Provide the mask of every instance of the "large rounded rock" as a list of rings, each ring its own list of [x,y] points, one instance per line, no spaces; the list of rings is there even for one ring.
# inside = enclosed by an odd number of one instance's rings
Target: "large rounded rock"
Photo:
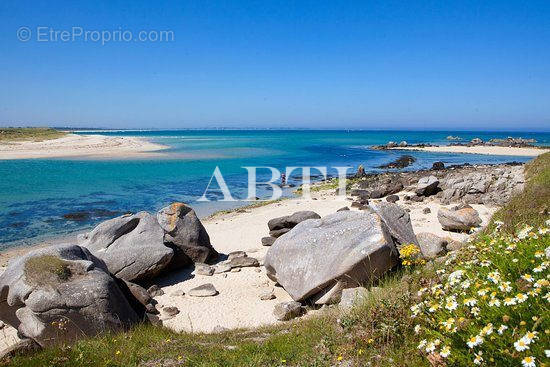
[[[103,263],[84,248],[74,245],[58,245],[32,251],[20,258],[10,263],[6,270],[0,277],[0,319],[17,329],[19,333],[43,346],[67,342],[86,336],[92,336],[107,330],[121,330],[139,321],[138,315],[126,298],[131,296],[122,291],[117,280],[112,277]]]
[[[427,176],[419,179],[417,187],[415,191],[416,194],[420,196],[429,196],[434,194],[437,193],[439,182],[439,180],[434,176]]]
[[[452,210],[441,207],[439,210],[437,215],[438,219],[444,230],[464,231],[468,231],[472,228],[479,227],[482,221],[478,213],[475,209],[469,207],[457,210]]]
[[[171,262],[171,267],[179,268],[192,262],[209,263],[217,258],[218,254],[211,245],[209,236],[194,210],[183,203],[176,202],[160,210],[157,215],[157,219],[164,232],[164,242],[175,250],[174,257]]]
[[[302,222],[285,235],[277,239],[268,251],[264,262],[268,277],[282,285],[295,301],[310,299],[319,303],[338,301],[342,289],[358,286],[365,282],[371,281],[379,277],[398,263],[398,253],[393,239],[387,226],[378,214],[369,212],[344,211],[335,213],[319,219]]]
[[[125,280],[132,281],[153,278],[170,263],[174,254],[174,250],[164,244],[164,232],[155,217],[146,212],[140,212],[133,215],[126,215],[109,220],[100,224],[84,237],[84,241],[80,245],[87,248],[96,256],[105,262],[109,271],[117,277]]]
[[[291,215],[275,218],[268,221],[268,226],[270,231],[274,231],[286,229],[290,229],[294,227],[298,224],[308,219],[317,219],[322,218],[318,214],[312,211],[299,211]]]

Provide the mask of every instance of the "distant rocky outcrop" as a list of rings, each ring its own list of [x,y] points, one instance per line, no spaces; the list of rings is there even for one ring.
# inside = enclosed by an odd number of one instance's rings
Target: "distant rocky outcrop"
[[[359,207],[367,204],[369,199],[374,199],[396,194],[402,190],[413,191],[418,191],[420,195],[408,198],[414,201],[423,201],[427,194],[431,200],[436,200],[445,205],[461,202],[475,204],[496,205],[500,206],[508,202],[513,195],[522,190],[524,182],[523,168],[520,164],[512,162],[508,164],[492,165],[472,165],[468,164],[443,166],[438,165],[429,170],[423,170],[407,172],[388,172],[377,174],[365,174],[360,181],[356,182],[350,190],[350,194],[355,200],[352,206]]]
[[[140,303],[129,293],[124,292],[125,285],[113,278],[102,261],[92,255],[87,249],[74,245],[59,245],[31,251],[22,257],[11,262],[0,278],[0,319],[18,330],[20,335],[33,340],[41,346],[73,341],[84,336],[92,336],[107,330],[115,331],[123,329],[139,321],[140,317],[131,304]]]
[[[416,161],[416,160],[417,159],[412,156],[408,155],[404,155],[391,162],[383,165],[378,166],[377,168],[388,169],[397,169],[404,168],[410,165]]]

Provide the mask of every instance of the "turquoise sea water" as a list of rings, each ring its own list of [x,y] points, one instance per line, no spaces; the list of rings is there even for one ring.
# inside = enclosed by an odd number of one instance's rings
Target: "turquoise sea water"
[[[0,160],[0,248],[35,242],[50,236],[56,236],[90,227],[105,219],[127,212],[158,209],[172,201],[183,201],[192,205],[202,217],[218,210],[248,203],[196,202],[206,188],[215,167],[219,167],[228,185],[236,197],[246,198],[247,172],[243,166],[271,166],[283,171],[288,166],[351,166],[354,170],[362,163],[368,170],[377,171],[374,167],[392,160],[403,154],[412,154],[418,161],[406,169],[430,168],[433,162],[441,160],[447,164],[474,163],[525,162],[530,158],[461,154],[445,154],[421,152],[374,151],[369,146],[394,141],[448,143],[445,139],[447,135],[457,135],[467,141],[475,137],[485,139],[511,136],[537,139],[539,144],[550,145],[550,133],[457,132],[365,131],[292,131],[182,130],[160,131],[130,131],[100,132],[104,135],[138,136],[169,147],[166,158],[109,160],[75,159]],[[267,179],[270,174],[268,170],[258,171],[258,179]],[[78,212],[77,220],[67,219],[63,216]],[[267,196],[269,192],[263,191],[260,196]]]

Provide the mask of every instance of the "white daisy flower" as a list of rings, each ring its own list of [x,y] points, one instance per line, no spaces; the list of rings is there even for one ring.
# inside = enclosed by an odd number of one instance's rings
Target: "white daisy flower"
[[[449,346],[445,346],[441,348],[440,355],[441,357],[446,358],[450,355],[450,348]]]
[[[448,300],[446,303],[445,308],[450,311],[456,310],[457,306],[458,308],[458,303],[454,300]]]
[[[504,305],[508,306],[515,305],[517,304],[515,303],[517,303],[515,298],[510,298],[508,297],[504,299]]]
[[[483,343],[483,339],[481,336],[477,335],[472,337],[468,340],[467,344],[469,348],[474,348],[474,347],[482,344]]]
[[[518,303],[522,303],[526,301],[528,298],[528,296],[522,293],[518,293],[515,298],[516,299]]]
[[[499,290],[507,293],[512,291],[512,289],[510,285],[512,283],[505,281],[507,282],[501,282],[499,285]]]
[[[534,281],[534,277],[533,279],[532,275],[528,274],[525,274],[520,277],[530,283],[532,283]]]
[[[488,335],[492,334],[493,331],[493,327],[492,323],[489,323],[481,330],[480,334],[483,335]]]
[[[499,335],[502,335],[504,331],[508,329],[508,326],[507,326],[503,324],[498,328],[498,330],[497,331]]]
[[[488,280],[496,284],[498,284],[501,279],[500,273],[497,271],[492,271],[494,272],[490,272],[487,276]]]
[[[521,363],[522,363],[523,367],[536,367],[535,361],[535,357],[529,356],[528,356],[524,358]]]
[[[479,354],[475,354],[474,364],[479,365],[483,362],[483,358],[481,356],[481,351]]]
[[[529,349],[528,343],[522,338],[520,339],[514,343],[514,347],[517,351],[521,352],[526,350]]]
[[[434,343],[433,342],[429,342],[431,343],[428,343],[425,349],[425,350],[427,353],[431,353],[435,351],[436,347]]]

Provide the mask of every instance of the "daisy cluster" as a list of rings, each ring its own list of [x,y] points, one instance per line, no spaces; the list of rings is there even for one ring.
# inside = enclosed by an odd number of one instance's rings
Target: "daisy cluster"
[[[456,256],[449,257],[442,268],[436,271],[435,277],[426,280],[417,294],[418,302],[411,307],[411,316],[416,321],[415,332],[419,337],[418,350],[431,361],[440,361],[442,366],[481,365],[530,367],[543,366],[550,367],[550,233],[547,227],[536,229],[526,225],[513,237],[500,235],[497,228],[494,233],[475,240]]]

